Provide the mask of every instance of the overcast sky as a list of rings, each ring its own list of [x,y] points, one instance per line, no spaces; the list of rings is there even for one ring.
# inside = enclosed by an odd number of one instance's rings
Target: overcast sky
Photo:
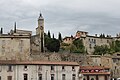
[[[60,31],[62,34],[62,36],[66,36],[75,35],[75,32],[79,30],[82,31],[86,31],[90,34],[92,35],[97,33],[98,34],[104,33],[106,34],[110,34],[114,36],[118,33],[120,32],[120,0],[0,0],[0,27],[3,27],[5,33],[9,32],[10,29],[13,29],[14,22],[16,21],[17,23],[17,28],[20,29],[32,30],[34,34],[35,33],[35,29],[37,26],[37,20],[39,16],[40,11],[41,11],[44,17],[45,21],[45,31],[46,33],[49,29],[51,31],[51,35],[53,33],[55,33],[55,37]]]

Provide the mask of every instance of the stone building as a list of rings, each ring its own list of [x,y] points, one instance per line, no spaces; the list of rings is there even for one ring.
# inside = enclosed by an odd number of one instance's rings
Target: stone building
[[[95,66],[80,66],[80,73],[81,77],[80,80],[110,80],[110,68],[109,67]]]
[[[53,62],[47,61],[18,61],[7,60],[3,61],[0,61],[0,79],[3,80],[79,80],[78,74],[79,72],[79,64],[75,62],[55,62],[51,61]]]
[[[68,44],[72,44],[72,43],[74,39],[73,37],[65,37],[63,40],[63,42]]]
[[[16,29],[16,22],[14,26],[15,27],[14,30],[11,30],[10,33],[6,34],[2,33],[0,35],[0,46],[1,44],[0,49],[0,59],[3,60],[15,60],[15,59],[19,60],[28,59],[29,58],[30,50],[30,39],[32,32],[30,31],[24,30],[20,30]],[[1,32],[4,32],[2,30],[1,28]]]
[[[111,36],[105,37],[98,37],[96,33],[95,36],[92,36],[88,35],[88,32],[81,31],[77,31],[75,37],[66,37],[63,39],[63,43],[72,44],[73,40],[77,39],[78,38],[82,39],[83,41],[83,43],[85,47],[85,51],[89,54],[93,54],[94,50],[94,47],[97,46],[105,45],[109,46],[110,43],[116,39],[117,38],[109,37]]]
[[[120,53],[117,53],[113,55],[112,58],[112,77],[115,78],[120,78]]]
[[[36,29],[36,35],[31,36],[31,50],[33,54],[37,52],[42,52],[43,54],[44,50],[44,19],[41,13],[40,14],[38,20],[38,27]]]
[[[86,37],[88,34],[88,32],[82,31],[77,31],[75,36],[75,40],[77,38],[83,37]]]

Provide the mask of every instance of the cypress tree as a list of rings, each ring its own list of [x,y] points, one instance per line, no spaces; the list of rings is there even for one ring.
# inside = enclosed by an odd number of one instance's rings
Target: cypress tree
[[[51,38],[51,35],[49,30],[48,33],[48,37]]]
[[[62,37],[60,31],[58,35],[58,39],[61,43],[62,41]]]
[[[54,38],[54,32],[53,34],[53,40]]]

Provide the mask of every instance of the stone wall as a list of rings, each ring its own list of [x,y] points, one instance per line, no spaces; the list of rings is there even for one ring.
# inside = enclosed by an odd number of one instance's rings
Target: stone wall
[[[7,60],[22,59],[23,60],[28,59],[30,52],[30,38],[28,37],[3,37],[5,38],[0,37],[0,46],[1,44],[0,49],[0,60]]]

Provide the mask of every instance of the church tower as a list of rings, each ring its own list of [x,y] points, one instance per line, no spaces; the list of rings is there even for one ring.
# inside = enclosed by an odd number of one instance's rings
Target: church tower
[[[41,13],[40,14],[38,20],[38,27],[36,29],[36,35],[39,35],[39,48],[40,52],[44,52],[44,19]]]

